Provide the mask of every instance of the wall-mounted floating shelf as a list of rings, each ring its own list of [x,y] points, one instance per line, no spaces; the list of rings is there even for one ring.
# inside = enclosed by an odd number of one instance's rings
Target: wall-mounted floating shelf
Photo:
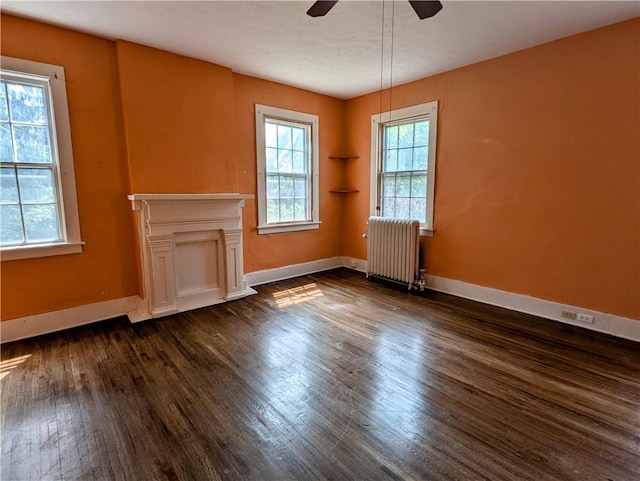
[[[343,194],[348,194],[355,193],[359,192],[359,190],[351,188],[338,188],[329,190],[330,193]],[[357,159],[360,157],[356,155],[346,155],[344,156],[329,156],[329,159],[344,161]],[[344,168],[346,169],[346,164]]]
[[[360,191],[356,189],[333,189],[328,191],[331,193],[346,194],[352,193],[356,193]]]

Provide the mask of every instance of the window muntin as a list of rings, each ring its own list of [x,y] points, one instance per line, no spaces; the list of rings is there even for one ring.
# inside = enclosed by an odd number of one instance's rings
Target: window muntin
[[[2,189],[0,196],[0,214],[2,221],[0,232],[0,245],[5,246],[58,242],[62,240],[60,212],[54,144],[55,130],[53,123],[48,80],[32,79],[3,72],[0,82],[0,182]]]
[[[82,252],[75,183],[74,167],[64,67],[3,56],[1,60],[0,81],[0,252],[2,261],[38,257],[78,253]]]
[[[421,222],[421,235],[429,235],[433,230],[433,204],[434,200],[436,137],[438,101],[431,102],[372,116],[372,128],[371,132],[372,146],[371,183],[371,214],[385,217],[417,219]]]
[[[256,134],[258,173],[258,233],[286,232],[300,230],[317,229],[319,225],[318,210],[318,117],[315,115],[256,104]]]

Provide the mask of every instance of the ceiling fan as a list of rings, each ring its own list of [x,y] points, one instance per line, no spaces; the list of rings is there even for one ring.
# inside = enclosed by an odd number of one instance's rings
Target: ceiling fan
[[[421,19],[423,19],[431,17],[438,13],[443,7],[441,1],[413,0],[408,0],[417,15]],[[325,16],[337,2],[338,0],[333,1],[316,1],[306,13],[310,16],[313,17]]]

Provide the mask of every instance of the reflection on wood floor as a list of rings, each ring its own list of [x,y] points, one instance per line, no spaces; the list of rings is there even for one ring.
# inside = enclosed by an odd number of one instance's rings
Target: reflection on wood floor
[[[277,480],[523,480],[630,481],[640,479],[640,352],[639,345],[537,318],[436,293],[415,296],[365,280],[360,273],[340,269],[257,287],[260,294],[234,302],[133,325],[123,318],[2,346],[2,480]]]

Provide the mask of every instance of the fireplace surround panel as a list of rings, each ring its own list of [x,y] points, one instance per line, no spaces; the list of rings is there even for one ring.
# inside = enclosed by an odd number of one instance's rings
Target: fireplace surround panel
[[[142,269],[143,291],[138,308],[128,315],[132,322],[159,317],[240,298],[256,292],[246,285],[243,268],[242,208],[245,200],[254,196],[239,194],[133,194],[128,197],[137,216],[139,248]]]

